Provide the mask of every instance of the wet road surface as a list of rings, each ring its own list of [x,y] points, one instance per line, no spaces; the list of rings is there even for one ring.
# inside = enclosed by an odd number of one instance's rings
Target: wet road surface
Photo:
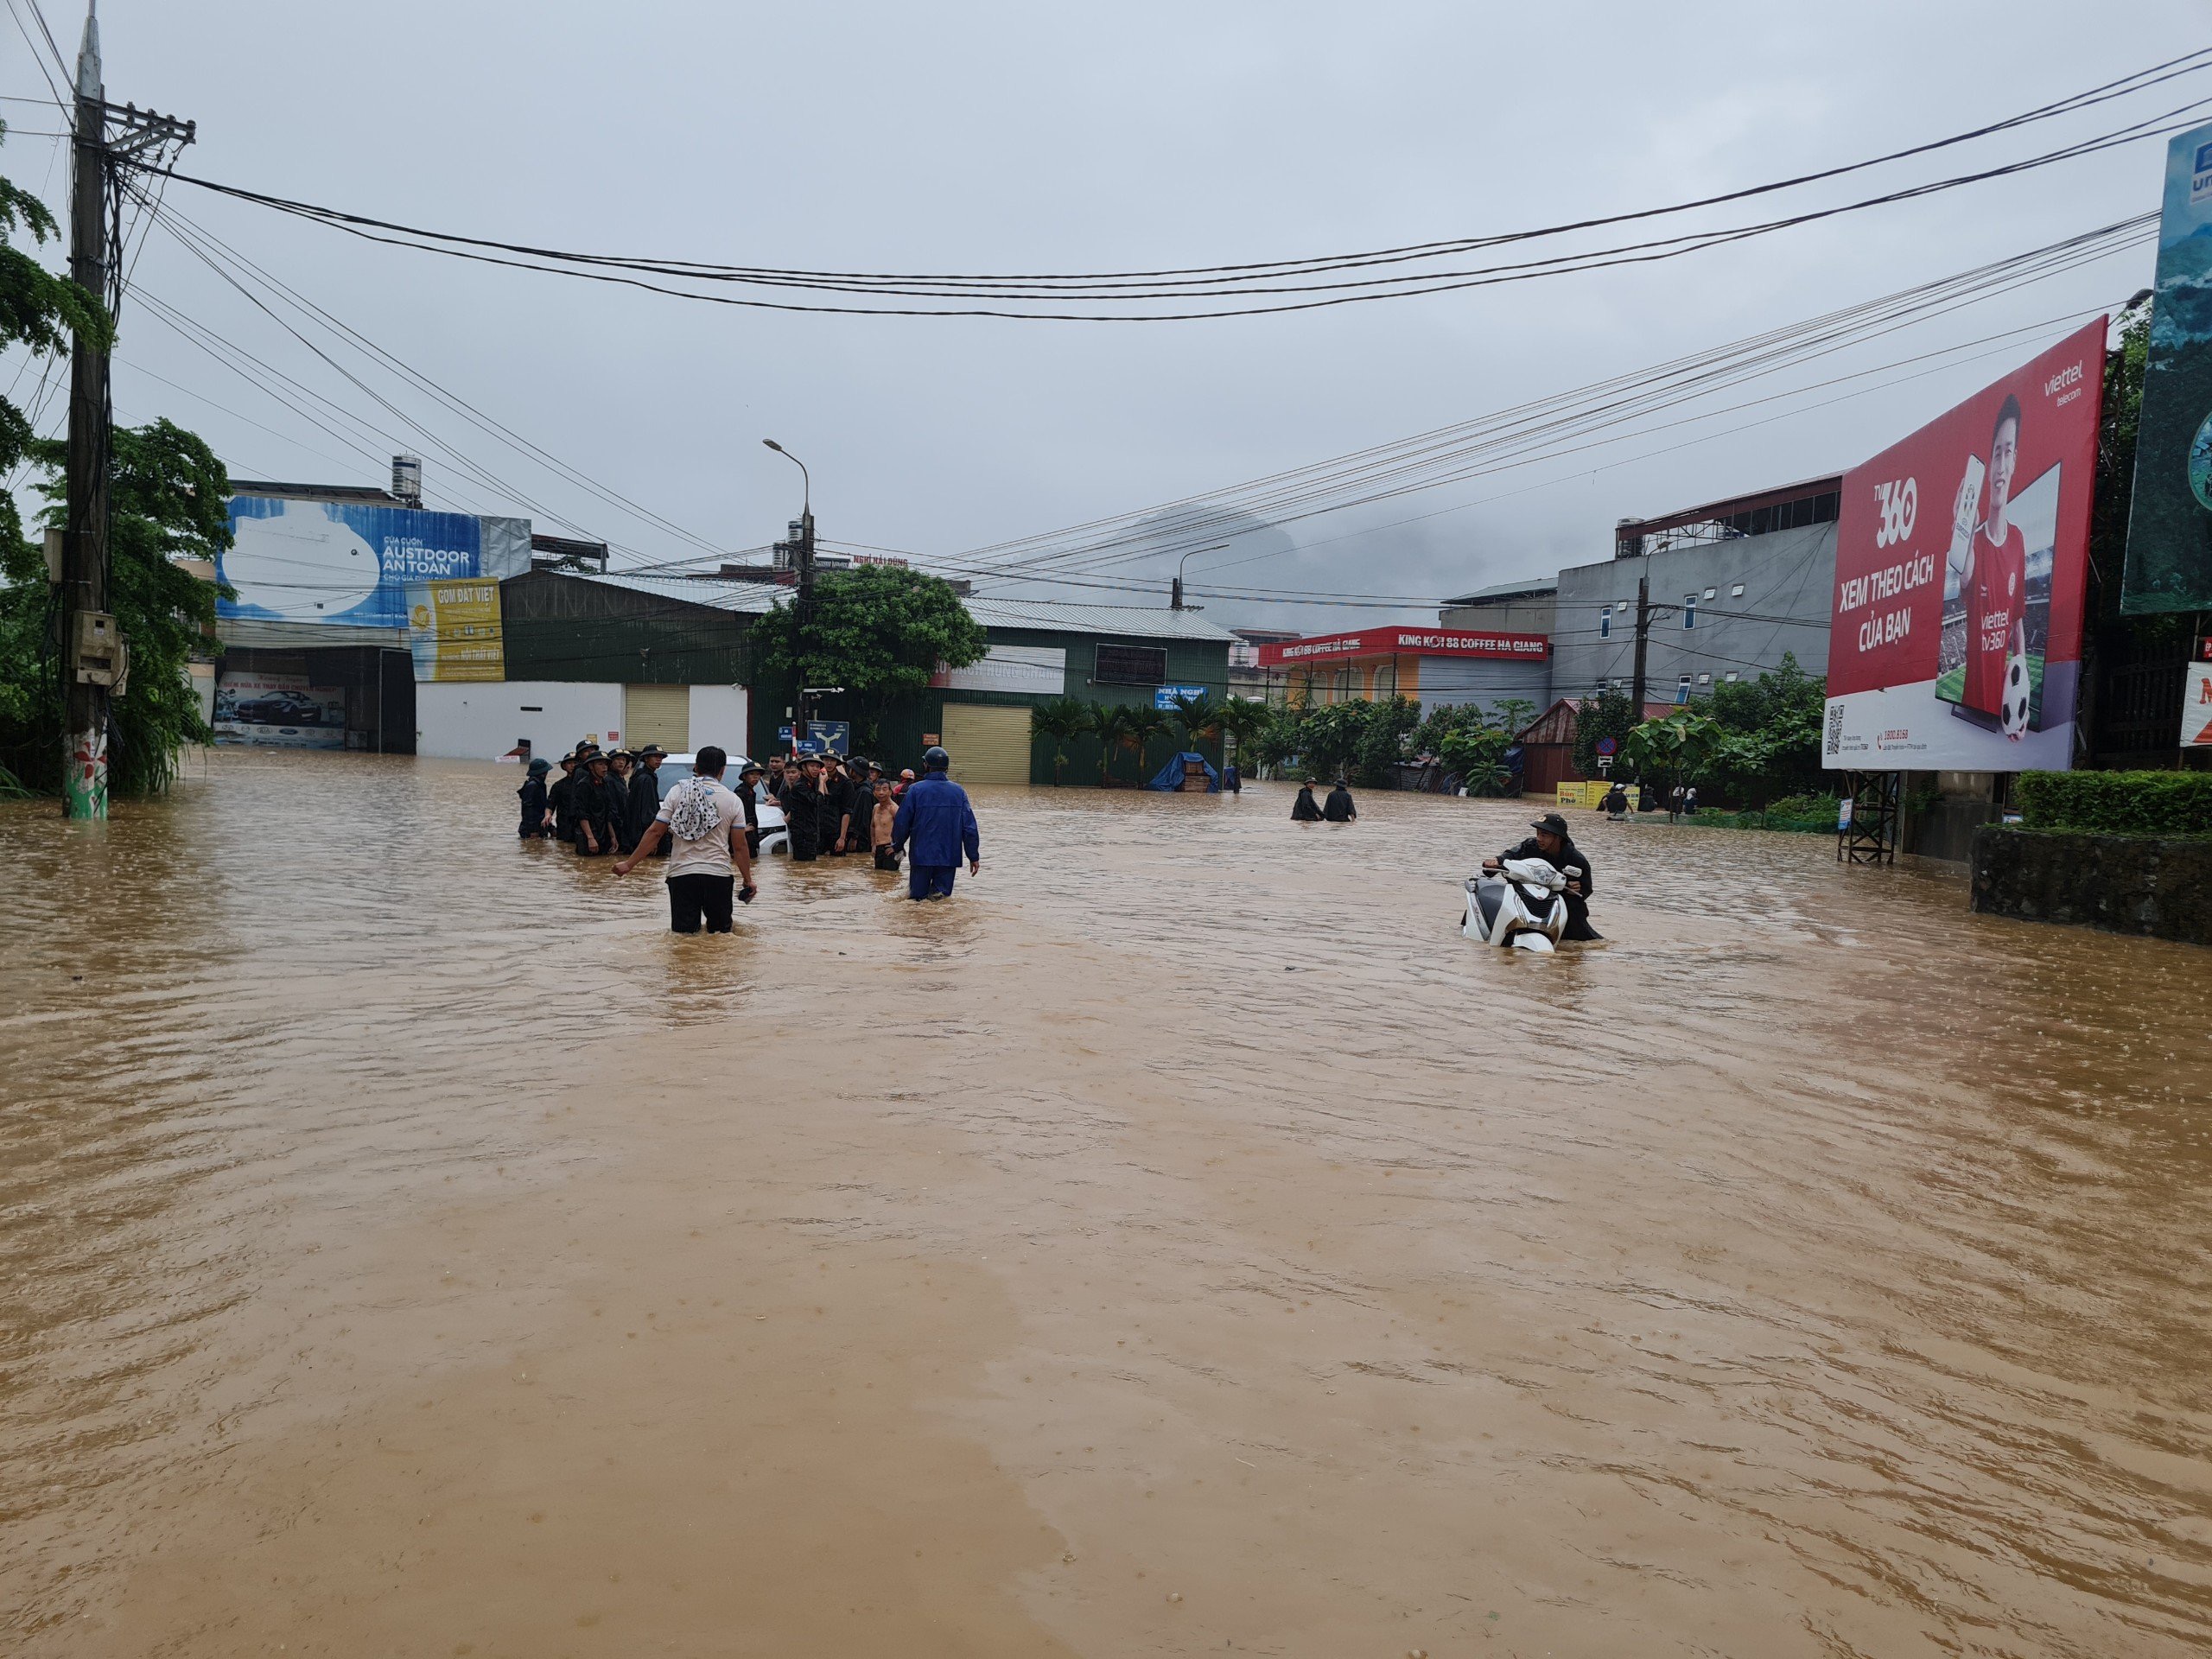
[[[0,1648],[31,1656],[980,1655],[2144,1656],[2212,1648],[2212,1143],[2205,952],[1969,916],[1953,874],[1837,868],[1827,839],[1612,826],[1582,814],[1605,945],[1549,961],[1485,953],[1455,933],[1458,878],[1523,830],[1525,806],[1367,794],[1356,827],[1291,824],[1287,785],[1233,799],[978,790],[987,863],[950,905],[911,906],[860,860],[771,868],[733,938],[671,938],[658,881],[511,839],[512,769],[337,755],[219,753],[171,799],[94,829],[0,807],[11,912],[1,969]]]

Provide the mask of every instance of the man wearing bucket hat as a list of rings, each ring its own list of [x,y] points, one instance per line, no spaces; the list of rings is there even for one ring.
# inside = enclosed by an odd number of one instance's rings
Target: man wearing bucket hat
[[[1588,942],[1602,938],[1588,923],[1588,898],[1593,890],[1590,861],[1573,843],[1567,821],[1554,810],[1531,822],[1536,833],[1498,856],[1484,861],[1484,871],[1496,871],[1504,859],[1542,859],[1561,873],[1568,880],[1564,896],[1568,919],[1563,935],[1565,939]]]

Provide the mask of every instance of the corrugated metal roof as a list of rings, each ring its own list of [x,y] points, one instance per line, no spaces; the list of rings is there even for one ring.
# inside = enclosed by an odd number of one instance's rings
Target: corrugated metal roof
[[[1167,607],[1121,607],[971,597],[965,601],[972,615],[987,627],[1169,639],[1235,644],[1236,635],[1191,611],[1176,611]]]
[[[779,595],[788,591],[773,583],[744,582],[612,570],[605,572],[552,572],[561,579],[620,588],[658,597],[742,614],[764,614],[774,607]]]
[[[1465,605],[1486,600],[1525,594],[1556,592],[1559,585],[1556,576],[1546,578],[1532,578],[1498,583],[1443,601],[1447,607]]]
[[[1120,607],[970,597],[964,601],[973,616],[986,627],[1232,643],[1236,636],[1194,613],[1160,607]],[[712,580],[612,570],[603,573],[556,572],[562,579],[620,587],[658,597],[747,614],[764,614],[793,592],[779,584]]]

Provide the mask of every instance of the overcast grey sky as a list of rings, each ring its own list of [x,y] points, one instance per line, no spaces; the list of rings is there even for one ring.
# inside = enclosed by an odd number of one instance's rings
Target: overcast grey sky
[[[1934,3],[1499,6],[1439,3],[814,4],[388,0],[375,9],[269,0],[110,0],[101,8],[108,94],[199,121],[187,169],[236,184],[413,223],[566,247],[809,268],[1035,271],[1210,265],[1498,231],[1682,199],[1847,161],[1990,121],[2208,43],[2202,3]],[[245,254],[533,442],[722,548],[766,543],[797,511],[797,475],[759,442],[772,434],[808,460],[823,536],[943,556],[1205,492],[1681,355],[2156,207],[2164,142],[2156,142],[1650,266],[1287,316],[1153,326],[800,316],[730,309],[386,249],[178,186],[170,200]],[[1843,468],[2065,332],[2057,325],[1995,355],[1648,459],[1700,428],[1294,524],[1191,562],[1242,560],[1224,578],[1270,588],[1435,595],[1605,556],[1613,520]],[[205,434],[238,475],[382,483],[384,442],[349,451],[127,308],[115,392],[124,419],[166,415]],[[344,405],[396,423],[158,233],[136,264],[137,283]],[[2125,298],[2151,280],[2148,243],[2123,256],[1882,342],[1800,382]],[[517,490],[655,561],[694,551],[380,381],[379,389]],[[1804,193],[1809,206],[2010,159],[2207,95],[2209,73],[2112,107]],[[0,168],[60,204],[67,169],[56,142],[23,136],[0,149]],[[1327,631],[1385,613],[1215,600],[1211,617]],[[38,67],[10,21],[0,41],[0,93],[41,95]],[[1152,588],[1124,602],[1163,603],[1171,560],[1133,567]],[[0,105],[19,130],[54,129],[54,111]],[[42,0],[72,54],[82,11]],[[452,494],[452,468],[429,454],[431,493]],[[470,486],[485,511],[531,511]]]

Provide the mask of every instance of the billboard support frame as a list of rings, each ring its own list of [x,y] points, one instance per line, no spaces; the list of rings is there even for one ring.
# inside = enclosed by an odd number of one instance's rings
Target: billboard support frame
[[[1844,772],[1845,794],[1853,805],[1850,822],[1838,831],[1837,861],[1851,865],[1893,865],[1898,841],[1902,773],[1894,771],[1869,772]]]

